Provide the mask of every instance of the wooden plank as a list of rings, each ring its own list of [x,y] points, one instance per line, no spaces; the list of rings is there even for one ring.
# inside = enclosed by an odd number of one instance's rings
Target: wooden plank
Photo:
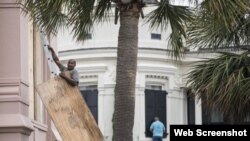
[[[81,95],[79,87],[73,87],[70,85],[63,79],[59,76],[57,76],[52,79],[44,83],[37,86],[36,89],[42,100],[55,125],[63,140],[64,141],[104,141],[103,136],[101,132],[96,123],[94,118]]]

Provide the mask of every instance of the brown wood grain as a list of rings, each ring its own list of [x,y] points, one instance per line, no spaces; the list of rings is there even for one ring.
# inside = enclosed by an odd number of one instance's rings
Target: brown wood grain
[[[81,95],[79,87],[73,87],[70,85],[63,79],[59,76],[58,76],[44,83],[37,86],[36,89],[42,100],[55,125],[63,140],[64,141],[103,141],[103,136],[95,121],[95,120]]]

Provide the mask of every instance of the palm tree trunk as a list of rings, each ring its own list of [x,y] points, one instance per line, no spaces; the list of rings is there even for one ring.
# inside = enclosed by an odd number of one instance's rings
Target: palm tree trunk
[[[120,25],[118,41],[117,64],[116,76],[115,97],[115,103],[113,119],[113,141],[133,141],[133,131],[134,119],[135,97],[135,88],[136,78],[137,64],[138,42],[138,29],[139,15],[139,11],[135,3],[128,9],[120,9]]]

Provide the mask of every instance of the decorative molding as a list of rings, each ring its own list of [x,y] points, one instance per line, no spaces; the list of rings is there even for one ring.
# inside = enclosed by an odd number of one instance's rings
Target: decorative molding
[[[115,83],[111,84],[104,84],[104,88],[115,88],[116,83],[115,85]]]
[[[100,96],[112,96],[113,98],[114,94],[115,93],[107,93],[105,94],[97,94]]]
[[[9,85],[7,86],[0,86],[0,95],[19,95],[20,91],[20,87],[17,85]]]
[[[94,80],[88,80],[84,82],[82,80],[79,85],[79,87],[82,91],[82,88],[85,88],[87,86],[96,85],[97,87],[98,83],[97,85],[97,80],[96,79]]]
[[[81,75],[80,73],[80,78],[79,83],[80,81],[79,85],[80,87],[90,85],[98,85],[98,75]]]
[[[34,130],[33,125],[28,117],[25,116],[21,114],[0,114],[0,133],[21,133],[26,135],[30,135]]]
[[[88,66],[78,65],[76,68],[80,74],[83,73],[92,73],[105,72],[107,70],[107,66],[104,64],[98,64],[100,65],[97,64],[93,66]]]
[[[7,1],[9,2],[5,1],[7,2],[1,1],[0,2],[0,8],[21,8],[21,5],[17,3],[17,2],[13,0],[13,2],[10,2],[10,0]]]
[[[34,128],[36,128],[44,132],[47,132],[48,130],[48,126],[44,124],[43,124],[40,122],[33,120],[32,121]]]
[[[172,93],[175,91],[177,92],[181,92],[183,87],[174,87],[171,89],[169,89],[169,92]]]
[[[182,86],[183,78],[180,74],[175,74],[174,79],[175,84],[178,86]]]
[[[163,79],[168,80],[168,77],[167,76],[153,75],[146,75],[146,78],[150,78],[159,79]]]
[[[98,75],[81,75],[80,78],[98,78]]]
[[[180,96],[172,95],[168,95],[168,98],[175,99],[179,99],[186,100],[186,97],[184,96]]]
[[[0,78],[0,86],[5,86],[8,85],[6,86],[12,85],[10,86],[15,85],[19,85],[20,81],[20,78],[19,77],[15,78],[10,78],[12,77],[8,78]]]
[[[185,101],[186,98],[185,93],[184,93],[182,88],[180,87],[181,88],[174,87],[173,89],[169,89],[168,92],[168,97],[171,98],[180,99],[184,99]]]
[[[29,87],[29,82],[25,80],[21,80],[21,82],[19,82],[27,87]]]
[[[28,87],[29,85],[28,81],[20,78],[21,77],[16,77],[18,78],[0,78],[0,86],[19,86],[20,84],[20,83]]]
[[[3,102],[18,102],[22,103],[27,106],[29,106],[29,102],[25,100],[21,97],[18,95],[0,95],[0,103]]]
[[[177,69],[176,67],[170,66],[157,66],[150,64],[146,64],[148,65],[138,65],[138,70],[139,72],[154,73],[159,73],[170,74],[174,75],[176,73]]]
[[[116,50],[118,50],[114,47],[109,47],[105,48],[104,47],[100,48],[85,48],[70,50],[61,51],[59,52],[59,56],[63,62],[73,57],[71,56],[74,56],[74,60],[75,58],[77,62],[81,61],[85,61],[86,59],[90,60],[90,59],[94,60],[98,60],[109,59],[115,59],[116,57]]]
[[[135,88],[138,90],[138,94],[141,92],[139,91],[143,92],[144,95],[145,87],[144,87],[139,86]]]
[[[161,75],[147,74],[145,77],[145,86],[148,85],[158,85],[162,87],[162,90],[164,90],[168,92],[169,87],[170,79],[169,77],[165,75]]]

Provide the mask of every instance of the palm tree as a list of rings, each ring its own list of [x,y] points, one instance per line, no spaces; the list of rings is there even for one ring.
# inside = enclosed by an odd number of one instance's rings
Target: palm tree
[[[248,51],[241,54],[227,53],[222,53],[218,57],[204,61],[194,67],[193,71],[188,74],[189,81],[188,82],[192,88],[195,94],[202,100],[203,104],[207,108],[212,109],[216,108],[220,112],[222,113],[226,122],[230,124],[240,124],[244,122],[247,117],[250,113],[250,108],[249,110],[250,102],[250,67],[250,59]]]
[[[64,27],[64,28],[73,27],[72,32],[75,38],[80,41],[85,39],[87,34],[88,33],[92,32],[94,23],[99,23],[107,21],[112,13],[111,9],[113,5],[116,10],[115,15],[120,18],[120,27],[118,39],[117,64],[115,94],[115,106],[113,118],[113,141],[133,141],[132,132],[134,121],[135,95],[135,86],[137,66],[138,38],[138,22],[143,9],[146,5],[143,0],[63,0],[21,0],[25,10],[32,19],[40,26],[45,29],[48,33],[52,33],[56,34],[59,28]],[[170,26],[172,30],[172,34],[170,36],[170,41],[172,49],[171,51],[171,55],[176,58],[181,56],[183,48],[183,41],[186,37],[185,30],[185,21],[189,20],[191,13],[187,7],[171,5],[170,0],[162,0],[156,4],[156,9],[154,10],[147,16],[146,21],[150,23],[151,27],[161,28],[161,29],[165,30]]]
[[[222,53],[216,58],[210,59],[200,62],[194,67],[188,75],[188,85],[193,91],[195,95],[202,99],[203,105],[210,109],[217,108],[223,115],[226,122],[231,124],[242,123],[250,113],[249,107],[250,101],[249,89],[250,80],[249,51],[240,54],[226,53]],[[230,49],[228,50],[236,49],[241,52],[245,49],[249,48],[250,18],[249,14],[250,6],[250,0],[244,0],[240,1],[232,0],[205,0],[197,7],[194,19],[188,27],[188,45],[191,46],[201,48],[208,48],[213,49],[216,53],[220,49]]]

